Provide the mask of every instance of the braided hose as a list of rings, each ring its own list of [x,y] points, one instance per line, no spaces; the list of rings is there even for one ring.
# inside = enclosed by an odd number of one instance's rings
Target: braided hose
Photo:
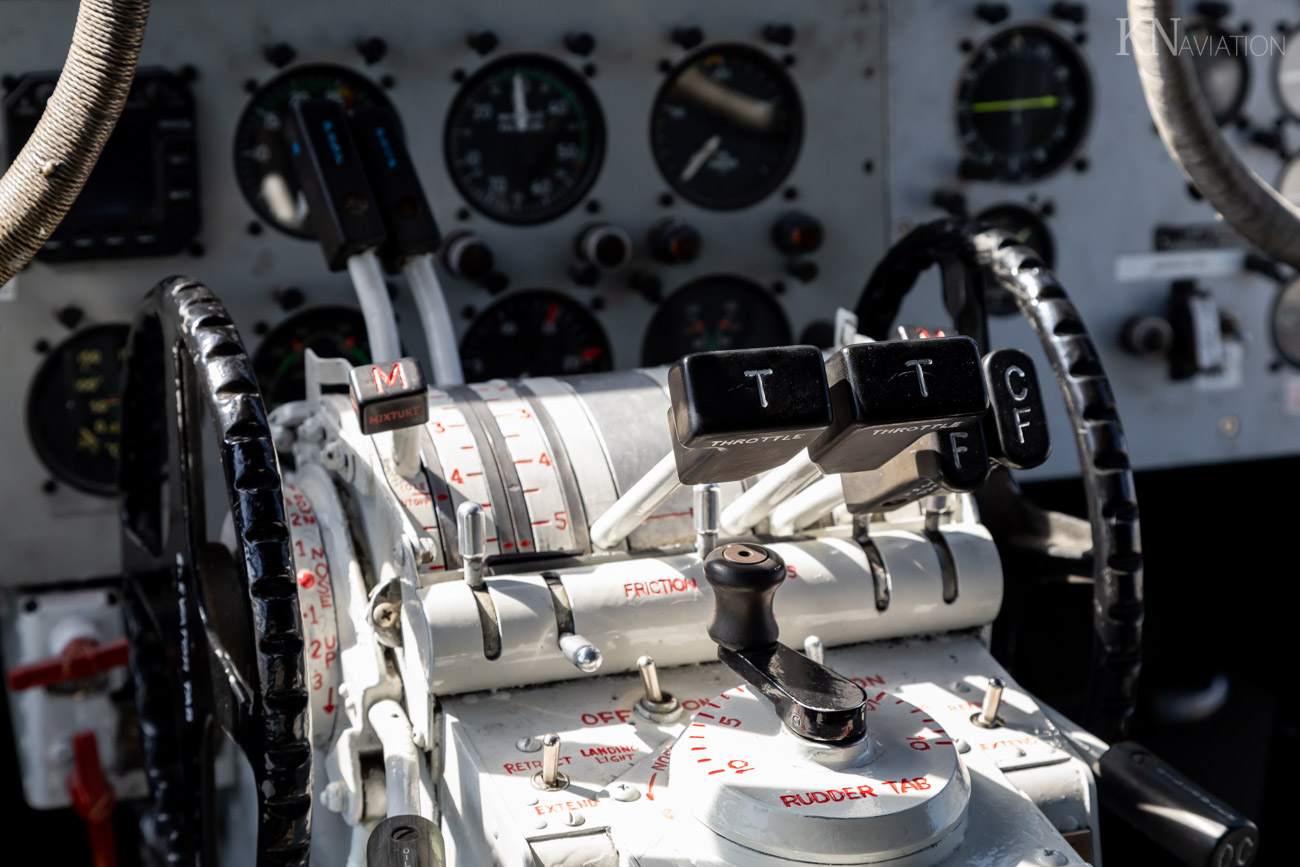
[[[148,0],[81,0],[72,42],[60,78],[33,133],[0,181],[0,286],[8,281],[29,262],[54,232],[81,191],[125,105],[137,65],[150,4]]]
[[[1216,123],[1195,74],[1191,58],[1175,50],[1180,44],[1176,24],[1180,19],[1179,0],[1128,0],[1131,41],[1128,46],[1135,57],[1148,108],[1167,150],[1203,196],[1239,234],[1273,258],[1300,269],[1300,211],[1244,165],[1224,137]]]

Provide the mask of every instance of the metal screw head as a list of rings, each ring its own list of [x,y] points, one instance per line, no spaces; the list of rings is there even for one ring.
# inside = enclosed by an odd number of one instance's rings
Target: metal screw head
[[[376,605],[373,611],[373,620],[376,626],[383,628],[390,628],[397,622],[399,615],[399,611],[397,607],[391,603],[384,602]]]
[[[1063,867],[1069,863],[1068,857],[1063,853],[1057,850],[1050,848],[1043,848],[1035,853],[1034,858],[1034,863],[1043,867]]]
[[[567,826],[575,827],[584,824],[585,818],[579,813],[570,811],[566,813],[562,821]]]
[[[640,796],[640,791],[633,786],[626,783],[621,782],[615,784],[610,787],[610,794],[616,800],[622,802],[629,802],[637,800]]]
[[[526,736],[517,740],[516,747],[519,751],[526,752],[535,752],[541,749],[542,745],[539,739],[532,736]]]

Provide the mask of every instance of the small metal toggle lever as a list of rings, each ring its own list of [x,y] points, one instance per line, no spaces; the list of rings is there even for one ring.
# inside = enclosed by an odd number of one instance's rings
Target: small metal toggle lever
[[[656,723],[669,723],[681,716],[681,706],[674,696],[662,690],[659,680],[654,659],[649,656],[641,656],[637,662],[642,681],[644,694],[635,707],[635,711],[644,718]]]
[[[463,502],[457,507],[458,546],[463,562],[463,576],[466,583],[475,590],[485,587],[484,568],[486,556],[486,522],[483,508],[476,502]]]
[[[1000,677],[989,678],[983,701],[981,711],[972,718],[972,722],[983,728],[997,728],[1005,725],[998,714],[1006,682]]]
[[[706,558],[717,544],[720,521],[720,487],[716,484],[699,484],[694,486],[693,498],[694,525],[696,533],[696,551],[701,559]]]
[[[559,770],[561,743],[561,737],[554,732],[545,734],[542,740],[542,769],[532,777],[533,785],[537,788],[549,791],[553,791],[565,788],[569,785],[569,778]]]

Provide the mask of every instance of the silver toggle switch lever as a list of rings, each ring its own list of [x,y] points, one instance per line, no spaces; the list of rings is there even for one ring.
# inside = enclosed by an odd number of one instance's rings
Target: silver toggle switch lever
[[[1005,724],[998,715],[1006,682],[999,677],[989,678],[980,712],[972,717],[972,722],[983,728],[998,728]]]
[[[717,544],[720,522],[720,487],[716,484],[696,484],[693,489],[693,502],[694,526],[696,533],[696,550],[701,559],[706,558]]]
[[[635,711],[644,718],[655,723],[670,723],[680,717],[682,710],[680,704],[675,697],[661,688],[654,659],[649,656],[641,656],[637,662],[641,677],[644,694],[635,707]]]
[[[804,654],[810,660],[819,664],[824,664],[825,659],[824,646],[822,639],[815,635],[808,635],[804,641]]]
[[[463,576],[466,583],[473,589],[481,589],[485,586],[484,567],[486,556],[486,523],[483,508],[476,502],[462,502],[457,509],[458,544],[459,552],[463,561]]]
[[[565,633],[559,637],[559,646],[564,657],[577,668],[585,673],[593,673],[599,669],[603,661],[603,656],[598,647],[580,634],[572,633]]]
[[[559,770],[561,743],[561,737],[555,733],[547,733],[542,739],[542,770],[536,773],[532,779],[533,785],[537,788],[550,791],[566,788],[569,784],[569,778]]]

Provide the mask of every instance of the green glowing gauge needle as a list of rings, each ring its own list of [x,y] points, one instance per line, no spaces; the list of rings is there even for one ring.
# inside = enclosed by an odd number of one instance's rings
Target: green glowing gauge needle
[[[1059,97],[1052,95],[1002,100],[985,101],[973,103],[970,107],[971,113],[988,113],[1018,111],[1037,109],[1053,109],[1059,104]]]

